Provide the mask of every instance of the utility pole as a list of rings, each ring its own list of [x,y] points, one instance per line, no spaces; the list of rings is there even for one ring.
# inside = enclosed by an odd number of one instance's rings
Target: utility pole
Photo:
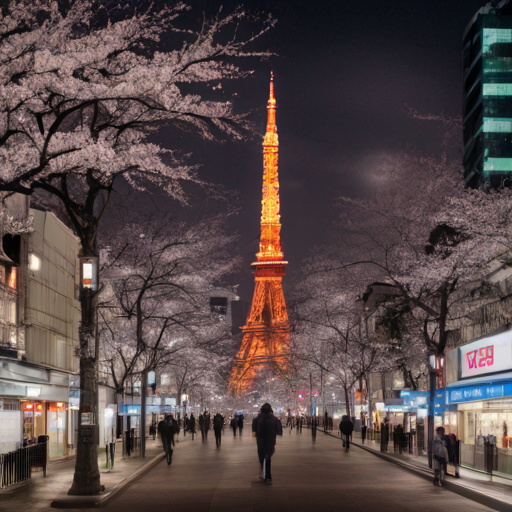
[[[140,433],[140,437],[141,457],[145,457],[146,447],[146,428],[147,418],[146,420],[147,412],[147,406],[148,378],[148,374],[147,370],[143,370],[141,378],[141,411],[139,431]]]

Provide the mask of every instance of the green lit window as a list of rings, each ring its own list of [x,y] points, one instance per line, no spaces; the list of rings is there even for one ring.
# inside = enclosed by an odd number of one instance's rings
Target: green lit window
[[[508,171],[512,171],[512,158],[488,158],[484,163],[484,172]]]
[[[483,124],[483,131],[489,133],[512,133],[512,118],[492,118],[484,117]]]
[[[503,84],[489,83],[487,84],[483,84],[483,96],[512,96],[512,84]]]
[[[496,28],[488,29],[484,28],[483,33],[482,47],[482,51],[484,55],[491,53],[491,46],[498,43],[512,43],[512,29],[494,29]]]
[[[510,72],[512,69],[512,59],[504,57],[497,57],[489,59],[483,59],[483,71],[484,75]]]

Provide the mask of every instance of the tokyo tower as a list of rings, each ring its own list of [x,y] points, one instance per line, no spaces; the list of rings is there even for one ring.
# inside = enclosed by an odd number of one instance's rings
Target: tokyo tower
[[[266,133],[263,142],[263,161],[264,165],[262,199],[261,231],[259,249],[256,262],[252,264],[255,276],[255,288],[250,311],[243,330],[243,341],[234,362],[230,383],[231,392],[237,396],[251,390],[265,372],[283,376],[287,369],[287,352],[289,341],[289,321],[282,286],[282,279],[287,261],[284,261],[280,241],[280,210],[278,168],[278,139],[276,123],[276,102],[274,94],[273,72],[271,76]]]

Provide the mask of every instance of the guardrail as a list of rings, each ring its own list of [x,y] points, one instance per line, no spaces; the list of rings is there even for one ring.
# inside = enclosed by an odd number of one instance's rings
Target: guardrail
[[[14,451],[0,455],[0,489],[5,489],[10,486],[29,480],[31,477],[32,468],[37,467],[41,467],[46,477],[47,457],[47,443],[44,442],[25,447],[20,448]]]

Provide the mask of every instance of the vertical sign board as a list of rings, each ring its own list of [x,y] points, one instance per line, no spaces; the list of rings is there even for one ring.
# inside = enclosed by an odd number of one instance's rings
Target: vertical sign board
[[[468,378],[493,373],[507,371],[512,369],[512,331],[508,331],[498,335],[476,341],[463,346],[459,348],[460,354],[460,378]]]

